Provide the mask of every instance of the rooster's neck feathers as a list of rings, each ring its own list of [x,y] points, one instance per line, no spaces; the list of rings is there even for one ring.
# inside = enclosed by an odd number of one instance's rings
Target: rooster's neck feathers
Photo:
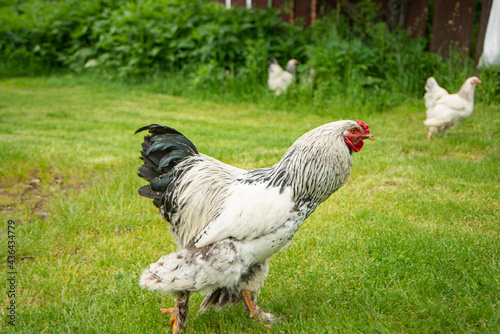
[[[266,168],[252,170],[247,172],[245,182],[266,182],[268,187],[279,187],[281,194],[286,187],[291,187],[294,201],[306,200],[319,203],[325,200],[346,182],[352,167],[352,159],[350,151],[343,138],[343,131],[348,128],[344,122],[334,122],[319,127],[305,134],[294,143],[276,165]]]

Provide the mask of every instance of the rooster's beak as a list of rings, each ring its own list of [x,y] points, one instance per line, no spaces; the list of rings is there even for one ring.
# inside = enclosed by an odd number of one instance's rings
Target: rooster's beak
[[[369,139],[373,141],[375,141],[375,139],[373,135],[369,134],[367,135],[365,135],[364,139]]]

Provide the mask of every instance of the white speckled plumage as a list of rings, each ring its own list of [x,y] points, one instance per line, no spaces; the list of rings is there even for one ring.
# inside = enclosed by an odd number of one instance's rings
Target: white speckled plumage
[[[271,167],[247,171],[230,166],[210,157],[194,151],[164,170],[155,165],[148,167],[149,158],[142,152],[145,163],[142,176],[154,183],[167,175],[169,179],[164,184],[164,190],[147,188],[143,193],[148,197],[154,198],[162,214],[171,224],[173,233],[180,248],[179,252],[164,256],[145,270],[140,279],[140,285],[145,288],[175,295],[182,292],[197,292],[208,294],[201,306],[201,311],[211,308],[218,309],[226,305],[241,301],[241,290],[247,290],[257,295],[268,272],[266,259],[288,245],[299,228],[316,207],[347,181],[352,167],[351,151],[344,138],[350,130],[365,131],[358,123],[353,121],[339,121],[326,124],[310,131],[295,141],[279,162]],[[144,150],[160,140],[160,132],[149,131],[154,135],[145,139]],[[157,178],[143,176],[157,172]]]

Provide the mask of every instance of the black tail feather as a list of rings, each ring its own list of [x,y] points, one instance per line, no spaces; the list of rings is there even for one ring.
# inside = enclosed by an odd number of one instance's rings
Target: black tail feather
[[[277,58],[273,58],[269,60],[268,62],[269,66],[271,64],[278,64],[277,60],[275,59]]]
[[[149,168],[144,165],[142,165],[139,169],[138,175],[143,178],[149,181],[151,181],[155,178],[157,177],[157,173],[154,172]]]
[[[155,124],[139,128],[135,133],[137,133],[148,130],[150,135],[145,136],[142,145],[141,158],[144,163],[139,168],[138,175],[146,180],[150,181],[150,185],[144,186],[139,189],[139,194],[145,197],[154,199],[155,205],[163,196],[174,176],[172,170],[178,163],[190,156],[198,155],[198,151],[193,143],[186,137],[176,130],[172,128]]]
[[[181,133],[174,129],[169,127],[163,126],[156,124],[150,124],[152,125],[144,126],[142,127],[137,130],[136,130],[134,134],[136,134],[146,130],[149,130],[150,133],[154,135],[163,134],[167,133],[180,135],[183,136],[182,133]]]
[[[149,185],[145,185],[145,186],[140,187],[138,191],[141,196],[153,199],[162,197],[161,196],[161,194],[157,192],[153,191]]]
[[[200,311],[203,312],[210,308],[217,310],[231,304],[236,304],[242,301],[241,293],[238,293],[234,291],[230,291],[226,288],[217,288],[217,289],[208,294],[204,299],[200,307]]]
[[[152,125],[142,127],[136,130],[135,134],[139,133],[148,129],[151,136],[147,136],[153,142],[157,141],[161,141],[165,139],[171,138],[175,138],[180,143],[187,145],[196,153],[198,152],[194,144],[186,137],[178,131],[172,128],[155,124],[150,124]]]

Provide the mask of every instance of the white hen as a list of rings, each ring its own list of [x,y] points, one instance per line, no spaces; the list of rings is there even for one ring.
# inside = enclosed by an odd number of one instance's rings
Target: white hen
[[[433,134],[438,133],[446,134],[450,127],[458,125],[464,120],[470,117],[473,111],[474,103],[474,96],[475,86],[481,82],[479,78],[475,77],[468,78],[456,94],[449,94],[446,90],[439,86],[434,78],[430,76],[427,80],[425,87],[426,92],[424,96],[425,102],[427,119],[423,123],[430,128],[427,134],[429,140]]]
[[[270,63],[268,70],[268,86],[271,91],[274,91],[276,95],[280,95],[283,92],[287,90],[290,85],[294,80],[296,73],[296,66],[298,66],[298,61],[294,59],[288,60],[285,71],[277,62],[274,58]]]

